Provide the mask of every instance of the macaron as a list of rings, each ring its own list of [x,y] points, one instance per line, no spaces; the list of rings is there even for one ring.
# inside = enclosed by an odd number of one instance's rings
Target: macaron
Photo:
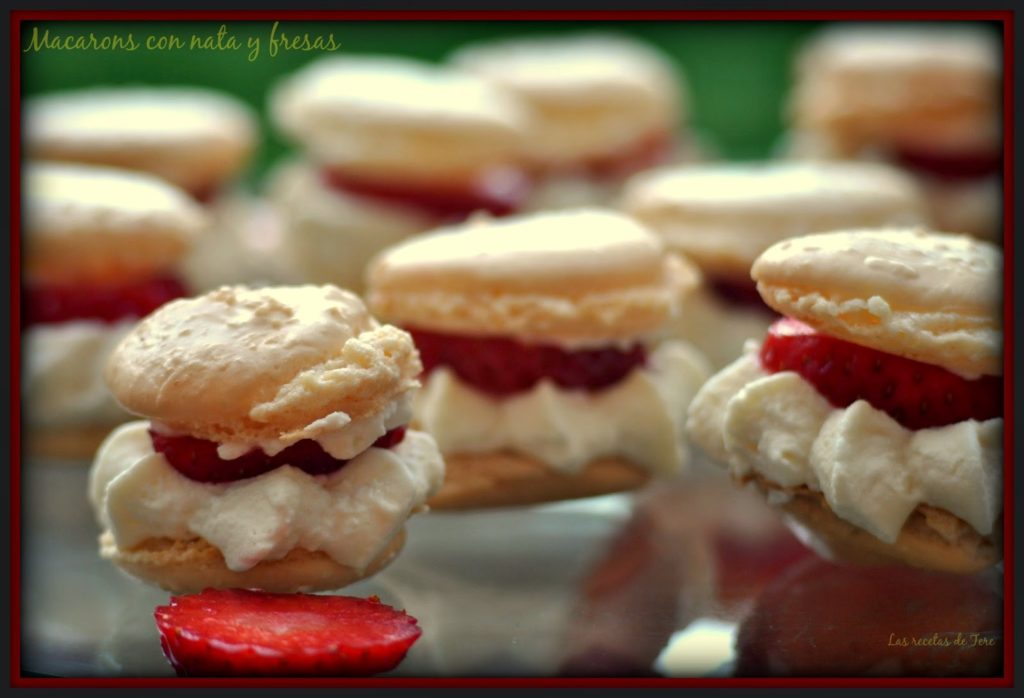
[[[927,223],[927,212],[923,193],[911,177],[883,164],[845,162],[800,163],[695,164],[662,168],[637,175],[626,184],[619,206],[661,236],[667,247],[686,256],[699,266],[705,283],[673,325],[672,333],[697,345],[719,369],[740,356],[745,340],[761,336],[776,316],[757,294],[749,273],[754,260],[773,243],[795,236],[841,229]]]
[[[414,422],[435,436],[449,466],[445,486],[430,502],[436,508],[468,508],[524,504],[592,495],[636,488],[653,476],[678,473],[686,458],[682,427],[686,406],[708,371],[704,357],[683,342],[669,342],[656,347],[651,344],[697,276],[682,258],[666,256],[658,239],[630,218],[608,211],[586,209],[477,221],[415,237],[378,255],[368,269],[368,302],[376,314],[409,330],[424,358],[424,388],[414,404]]]
[[[210,90],[191,87],[132,87],[93,88],[35,96],[25,100],[23,122],[26,154],[37,159],[86,163],[147,172],[173,183],[200,200],[209,200],[245,166],[254,147],[257,133],[255,116],[248,107],[232,97]]]
[[[684,76],[653,46],[626,36],[607,33],[582,33],[553,37],[529,37],[474,44],[459,49],[451,56],[452,65],[483,78],[515,95],[524,104],[528,116],[527,159],[538,181],[529,208],[571,208],[589,205],[608,205],[625,176],[676,158],[694,156],[694,142],[682,126],[688,111],[688,90]]]
[[[113,347],[138,319],[168,301],[187,294],[178,267],[208,223],[205,213],[183,190],[147,174],[78,164],[30,163],[23,170],[22,278],[24,358],[21,393],[25,406],[27,452],[56,457],[90,457],[110,427],[129,417],[114,401],[101,380],[102,368]]]
[[[740,482],[752,482],[796,522],[827,555],[855,561],[896,562],[954,572],[973,572],[1001,559],[1003,426],[1000,291],[1002,256],[994,245],[968,237],[910,229],[878,229],[810,235],[773,244],[753,265],[752,274],[765,301],[785,317],[773,325],[759,346],[753,341],[742,357],[706,382],[690,407],[688,430],[693,439]]]
[[[297,276],[357,288],[362,284],[362,266],[369,256],[353,259],[353,250],[376,252],[402,236],[461,219],[480,209],[500,216],[521,207],[529,183],[520,168],[524,116],[516,100],[481,80],[437,66],[401,58],[334,56],[317,60],[280,82],[270,95],[270,111],[277,127],[302,148],[307,160],[270,181],[270,197],[280,205],[295,251]],[[340,217],[333,214],[342,209],[350,214]]]
[[[1000,237],[1002,150],[1001,122],[1002,108],[1000,41],[995,34],[981,28],[879,28],[853,25],[826,29],[811,40],[798,57],[795,86],[790,106],[792,127],[790,151],[800,157],[884,160],[905,169],[917,177],[928,194],[930,212],[938,228],[990,238]],[[947,205],[951,198],[957,201],[956,206]]]
[[[24,127],[26,152],[39,159],[94,164],[144,172],[163,179],[184,190],[207,209],[211,221],[204,235],[198,239],[180,268],[190,287],[201,292],[225,283],[266,281],[274,272],[275,260],[263,254],[249,228],[260,225],[260,204],[236,183],[253,154],[259,135],[257,117],[249,106],[228,94],[202,88],[178,86],[156,87],[100,87],[41,95],[25,100]]]
[[[199,297],[172,302],[145,319],[118,345],[104,373],[111,390],[123,407],[147,419],[124,425],[109,436],[97,455],[90,476],[89,495],[104,532],[100,539],[100,554],[136,577],[180,594],[212,587],[252,587],[281,592],[333,589],[352,583],[387,565],[402,546],[405,522],[441,484],[445,468],[432,437],[406,428],[421,365],[410,335],[392,326],[378,324],[357,296],[332,286],[265,287],[225,287]]]

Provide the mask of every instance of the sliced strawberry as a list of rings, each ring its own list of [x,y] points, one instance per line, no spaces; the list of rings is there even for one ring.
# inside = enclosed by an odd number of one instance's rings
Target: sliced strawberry
[[[162,277],[127,283],[98,285],[27,282],[24,289],[25,309],[23,317],[25,325],[60,323],[75,320],[95,320],[111,323],[124,319],[143,317],[167,302],[188,295],[181,281],[172,277]]]
[[[708,276],[706,280],[707,287],[721,300],[730,305],[745,308],[759,310],[770,316],[777,315],[775,311],[765,303],[757,289],[756,284],[752,279],[748,278],[737,279],[732,277],[716,276]]]
[[[948,153],[940,151],[906,148],[893,148],[891,156],[896,164],[908,170],[940,179],[949,180],[970,180],[984,178],[998,174],[1002,167],[1002,153],[998,149],[986,151]]]
[[[529,192],[530,182],[522,171],[512,168],[496,168],[481,175],[469,184],[449,184],[441,181],[428,186],[418,183],[409,183],[398,180],[382,181],[370,181],[337,169],[327,169],[323,171],[324,181],[331,187],[361,196],[380,200],[384,202],[416,208],[444,222],[457,222],[465,219],[474,212],[482,210],[497,216],[509,215],[521,209]]]
[[[582,166],[585,172],[594,179],[612,179],[625,177],[667,162],[673,153],[674,141],[669,133],[655,133],[616,153],[587,161]]]
[[[761,364],[768,372],[795,371],[812,384],[829,402],[838,407],[845,407],[862,398],[909,429],[939,427],[970,419],[984,420],[1002,416],[1002,381],[1000,377],[986,376],[973,380],[967,380],[940,367],[875,350],[820,333],[803,323],[791,318],[784,318],[771,325],[760,353]]]
[[[528,390],[541,380],[547,379],[564,388],[597,391],[620,381],[636,368],[646,363],[645,347],[638,343],[626,349],[606,348],[570,351],[553,345],[528,345],[506,337],[477,337],[433,332],[414,328],[406,328],[412,335],[419,350],[426,374],[440,366],[447,366],[464,381],[485,392],[500,396]]]
[[[170,465],[190,479],[202,482],[215,483],[229,482],[257,476],[284,465],[290,465],[313,475],[323,475],[336,471],[349,461],[333,458],[316,441],[309,439],[300,440],[273,456],[269,455],[256,448],[235,459],[227,460],[220,458],[217,452],[218,442],[182,435],[165,435],[150,428],[149,433],[155,451],[162,453]],[[406,430],[404,425],[386,432],[372,446],[379,448],[391,448],[403,440]]]
[[[376,596],[365,599],[342,596],[298,594],[275,594],[239,589],[219,590],[207,589],[198,594],[171,597],[170,605],[157,607],[154,614],[164,654],[180,676],[367,676],[390,670],[398,664],[422,632],[414,617],[381,603]]]

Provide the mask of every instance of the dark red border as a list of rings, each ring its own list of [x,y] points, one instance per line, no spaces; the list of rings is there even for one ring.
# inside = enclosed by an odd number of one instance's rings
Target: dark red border
[[[1011,686],[1013,681],[1014,591],[1014,518],[1013,503],[1014,485],[1013,448],[1014,444],[1013,413],[1014,359],[1014,283],[1013,274],[1015,217],[1013,104],[1014,88],[1014,27],[1011,13],[1009,19],[1003,22],[1004,37],[1003,74],[1003,152],[1004,272],[1004,357],[1004,539],[1004,673]]]
[[[949,679],[904,678],[777,678],[628,678],[484,678],[248,679],[132,678],[38,678],[21,676],[20,655],[20,478],[21,456],[20,429],[20,169],[20,30],[22,22],[46,20],[126,20],[151,21],[174,20],[349,20],[543,21],[760,20],[764,21],[871,20],[934,20],[997,21],[1002,24],[1004,45],[1004,260],[1004,415],[1006,425],[1013,425],[1013,280],[1012,275],[1014,216],[1013,141],[1013,11],[557,11],[543,12],[507,11],[423,11],[409,12],[357,11],[31,11],[15,10],[10,12],[11,28],[11,280],[12,354],[11,371],[11,627],[11,685],[15,687],[123,686],[140,687],[180,686],[265,687],[303,686],[402,687],[415,686],[464,687],[522,686],[647,687],[663,686],[824,687],[849,686],[940,687],[1009,687],[1013,685],[1013,538],[1013,428],[1004,428],[1004,676],[995,678]]]

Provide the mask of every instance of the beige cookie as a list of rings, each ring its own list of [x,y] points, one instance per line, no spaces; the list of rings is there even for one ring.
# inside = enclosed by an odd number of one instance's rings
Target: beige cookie
[[[801,237],[772,245],[754,264],[751,272],[765,301],[781,313],[803,320],[824,333],[879,350],[939,366],[966,377],[1002,374],[1001,310],[1003,262],[1001,252],[992,244],[966,237],[908,229],[877,229],[835,232]]]
[[[270,109],[277,126],[306,149],[310,156],[324,166],[344,169],[347,173],[371,179],[392,179],[396,174],[406,181],[436,182],[437,176],[453,181],[470,180],[485,169],[515,164],[519,160],[523,134],[523,116],[516,102],[503,92],[478,79],[408,59],[377,57],[326,57],[313,62],[277,85],[271,96]]]
[[[518,216],[498,221],[482,219],[417,237],[382,252],[368,267],[368,302],[375,313],[398,324],[464,334],[510,336],[525,341],[551,341],[565,343],[606,343],[656,332],[669,319],[681,297],[698,284],[698,276],[690,264],[677,257],[665,257],[660,241],[642,226],[620,214],[594,209]]]
[[[830,510],[821,493],[804,487],[786,489],[787,502],[780,504],[781,509],[807,531],[805,540],[830,558],[860,564],[876,565],[897,563],[961,574],[972,574],[991,566],[1002,558],[1001,539],[998,526],[993,535],[983,536],[962,520],[947,511],[926,505],[919,505],[911,514],[894,543],[887,543],[856,526],[838,517]],[[755,478],[759,489],[766,491],[779,489],[762,478]]]
[[[150,175],[129,171],[83,165],[48,163],[31,163],[25,168],[22,180],[24,196],[24,271],[26,276],[48,282],[69,283],[145,278],[173,269],[207,225],[206,215],[182,190]]]
[[[414,388],[422,365],[407,332],[376,322],[356,295],[329,285],[250,289],[226,286],[200,297],[172,302],[148,317],[118,346],[107,366],[106,377],[114,396],[128,409],[176,430],[211,440],[256,441],[283,438],[332,413],[343,412],[353,418],[376,414]]]
[[[797,68],[797,83],[791,109],[797,129],[830,134],[843,155],[854,155],[867,144],[917,144],[956,149],[987,147],[999,142],[1001,60],[997,35],[982,29],[873,28],[862,26],[830,28],[817,36],[801,54]]]
[[[626,37],[609,34],[579,34],[552,38],[529,38],[485,43],[461,48],[451,59],[455,66],[484,78],[516,95],[527,108],[529,129],[526,148],[533,165],[558,168],[612,156],[653,137],[667,136],[686,115],[686,81],[656,49]]]
[[[627,184],[620,207],[661,236],[667,247],[691,258],[707,276],[748,279],[751,264],[770,245],[786,238],[835,230],[927,223],[924,196],[913,180],[896,169],[880,164],[834,162],[826,163],[716,164],[668,167],[638,175]]]
[[[441,490],[429,500],[432,509],[451,510],[524,505],[607,494],[642,487],[650,478],[652,473],[625,460],[616,458],[604,458],[592,461],[573,475],[558,472],[536,459],[514,453],[501,452],[486,454],[462,454],[446,455],[446,478]]]
[[[176,594],[197,593],[207,588],[253,588],[275,593],[290,593],[334,590],[347,586],[386,567],[403,548],[405,540],[404,528],[379,555],[362,571],[337,563],[324,553],[295,548],[280,560],[264,561],[247,570],[239,572],[228,568],[220,551],[202,539],[176,540],[165,538],[150,539],[128,550],[118,548],[109,531],[100,536],[100,554],[134,576]]]
[[[257,134],[256,118],[249,108],[228,95],[192,87],[122,87],[118,88],[99,88],[40,96],[26,100],[24,107],[24,132],[26,153],[33,158],[95,164],[144,171],[169,181],[194,194],[207,194],[237,174],[247,161],[255,145]]]

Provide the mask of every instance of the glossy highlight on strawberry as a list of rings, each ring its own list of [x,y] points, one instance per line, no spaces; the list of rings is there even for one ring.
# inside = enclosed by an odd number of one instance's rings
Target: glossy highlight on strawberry
[[[172,596],[168,605],[156,607],[154,614],[164,654],[180,676],[368,676],[390,670],[399,663],[422,633],[414,617],[384,604],[375,596],[365,599],[339,595],[277,594],[241,589],[207,589],[198,594]]]
[[[984,376],[974,380],[967,380],[943,368],[862,346],[820,333],[798,320],[785,317],[772,325],[760,350],[761,365],[769,372],[792,371],[799,373],[836,407],[846,407],[858,400],[865,400],[877,409],[884,411],[903,426],[913,430],[945,426],[970,419],[981,421],[1003,416],[1002,377]]]
[[[259,449],[254,449],[236,459],[224,460],[217,454],[218,442],[182,435],[166,435],[150,428],[149,433],[155,451],[163,454],[168,463],[184,476],[196,481],[211,483],[230,482],[257,476],[285,465],[290,465],[312,475],[324,475],[332,473],[346,464],[348,460],[332,458],[315,440],[302,439],[271,457]],[[372,446],[379,448],[392,448],[404,439],[406,427],[402,426],[391,430],[380,437]]]
[[[161,277],[127,283],[98,285],[27,282],[24,287],[24,309],[23,322],[25,326],[62,323],[77,320],[93,320],[111,323],[126,319],[144,317],[169,301],[186,296],[187,292],[181,281],[173,277]]]
[[[563,388],[597,391],[615,384],[646,363],[646,350],[640,342],[625,349],[612,348],[568,350],[552,345],[528,345],[506,337],[477,337],[433,332],[414,328],[406,328],[412,336],[421,356],[426,375],[439,366],[447,366],[462,380],[485,392],[499,397],[529,390],[540,381],[546,379]]]

